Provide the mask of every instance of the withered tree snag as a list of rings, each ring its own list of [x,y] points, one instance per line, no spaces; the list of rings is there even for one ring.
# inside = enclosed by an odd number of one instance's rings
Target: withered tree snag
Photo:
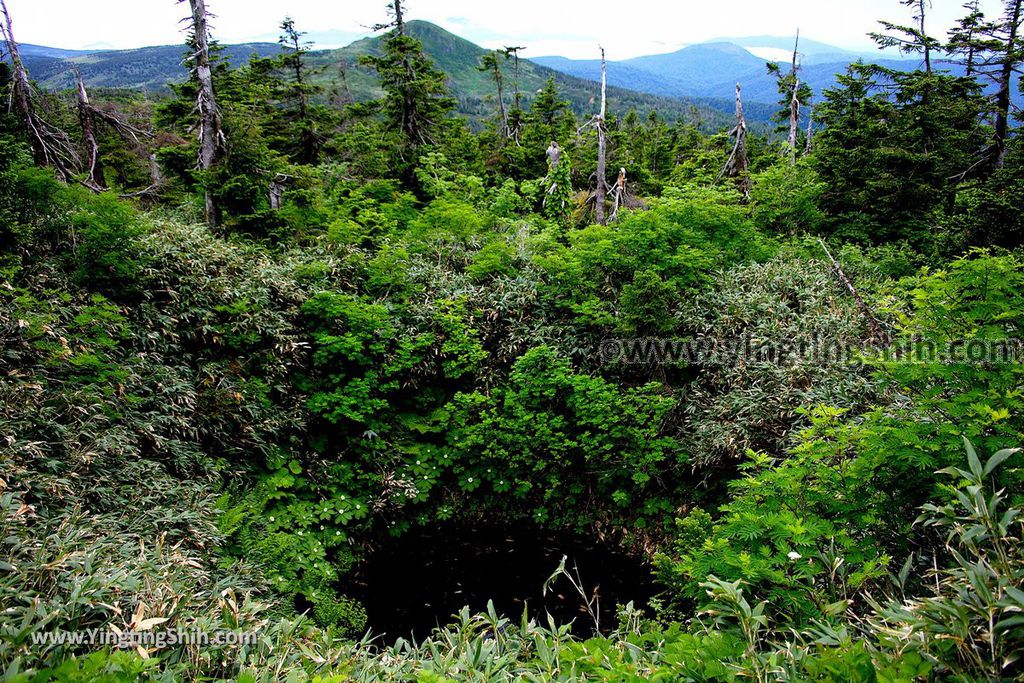
[[[201,170],[207,175],[205,193],[205,216],[208,224],[215,225],[219,222],[219,214],[214,195],[209,185],[209,174],[219,160],[224,142],[221,115],[216,103],[212,74],[209,43],[209,16],[205,0],[189,0],[192,14],[191,20],[194,45],[194,51],[191,57],[193,72],[198,87],[195,111],[197,119],[199,146],[198,163]]]
[[[82,131],[82,138],[86,153],[85,168],[86,177],[84,184],[95,191],[105,191],[104,174],[99,160],[100,150],[96,134],[97,125],[94,110],[90,102],[86,87],[80,71],[76,67],[75,72],[77,84],[77,104],[79,120]]]
[[[601,53],[601,91],[600,112],[589,121],[577,130],[577,136],[591,126],[597,131],[598,148],[597,167],[595,175],[595,188],[586,201],[588,205],[593,201],[596,224],[606,225],[606,209],[605,204],[609,189],[606,176],[607,172],[607,131],[605,122],[607,113],[607,70],[604,48],[599,46]]]
[[[800,109],[799,92],[800,83],[798,70],[799,28],[796,34],[796,38],[793,53],[791,69],[792,81],[792,91],[790,103],[790,129],[788,143],[790,148],[791,158],[791,163],[795,163],[797,150],[798,130]]]
[[[151,152],[148,156],[151,188],[157,188],[163,184],[164,180],[157,156],[156,152]]]
[[[625,168],[620,168],[618,178],[613,189],[613,209],[609,221],[613,222],[617,221],[620,209],[624,208],[633,210],[638,209],[646,209],[647,205],[639,198],[629,191],[627,180],[627,173]]]
[[[933,73],[932,58],[931,54],[932,44],[926,32],[926,2],[930,7],[930,0],[916,0],[917,9],[917,13],[914,17],[918,24],[918,34],[922,43],[922,48],[926,75],[931,76]]]
[[[595,120],[598,137],[598,154],[596,174],[595,209],[596,222],[602,225],[606,224],[605,209],[607,186],[606,178],[607,162],[607,144],[605,123],[607,111],[607,73],[605,51],[601,46],[601,98],[600,113]]]
[[[339,62],[338,69],[341,85],[340,90],[333,103],[336,107],[341,108],[351,104],[355,101],[350,88],[348,77],[348,69],[345,60],[341,59]]]
[[[736,86],[735,107],[736,125],[729,134],[735,138],[734,147],[721,175],[734,178],[740,191],[745,198],[749,199],[751,187],[751,182],[749,174],[749,159],[747,149],[747,126],[744,115],[741,94],[741,87],[738,82]]]
[[[556,141],[552,141],[546,153],[549,169],[549,174],[557,169],[560,163],[561,157],[561,149]]]
[[[268,192],[268,201],[272,210],[277,210],[281,208],[283,204],[283,200],[286,187],[284,181],[278,175],[270,181]]]
[[[14,37],[12,20],[5,1],[0,0],[0,34],[6,46],[6,50],[11,62],[12,78],[11,99],[26,132],[35,163],[53,168],[59,177],[65,181],[70,180],[72,175],[68,167],[77,164],[78,159],[73,146],[65,132],[45,121],[36,111],[30,79],[20,55],[19,47]]]

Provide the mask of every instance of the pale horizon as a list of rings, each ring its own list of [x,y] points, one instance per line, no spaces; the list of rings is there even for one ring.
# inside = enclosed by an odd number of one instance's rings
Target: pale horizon
[[[724,12],[717,6],[687,0],[667,6],[659,0],[637,0],[629,5],[631,12],[605,12],[595,16],[590,2],[567,0],[557,3],[523,0],[512,10],[471,0],[411,0],[407,6],[408,19],[426,20],[488,49],[514,44],[526,46],[526,57],[559,56],[576,59],[596,58],[598,43],[604,46],[610,60],[672,52],[686,46],[725,37],[792,36],[798,27],[804,37],[861,53],[874,48],[867,34],[878,29],[878,19],[908,24],[910,11],[895,0],[867,0],[853,3],[836,0],[800,0],[790,3],[784,16],[777,7],[751,0],[737,0]],[[66,49],[125,49],[182,43],[187,6],[170,0],[104,0],[86,3],[69,0],[7,0],[19,42]],[[343,3],[328,3],[321,0],[290,0],[284,3],[265,0],[210,0],[214,37],[223,43],[276,42],[279,22],[288,14],[318,49],[338,48],[375,33],[368,27],[385,19],[386,3],[382,0],[348,0]],[[934,2],[928,24],[929,33],[941,37],[964,12],[959,0]],[[982,4],[991,16],[998,14],[999,2],[988,0]],[[537,26],[536,16],[546,16],[548,26]]]

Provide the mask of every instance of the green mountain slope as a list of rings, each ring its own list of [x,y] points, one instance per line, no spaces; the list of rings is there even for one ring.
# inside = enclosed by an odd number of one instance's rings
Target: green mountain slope
[[[25,56],[25,62],[33,79],[46,88],[58,90],[72,87],[74,83],[74,67],[79,69],[89,87],[125,88],[150,91],[164,91],[168,83],[180,82],[186,78],[187,70],[184,64],[186,49],[184,45],[169,45],[148,47],[130,50],[113,50],[77,54],[62,58],[53,56],[53,52],[41,55],[38,49]],[[249,43],[224,47],[220,56],[236,65],[244,63],[253,55],[267,56],[277,53],[280,49],[276,43]]]
[[[460,112],[475,118],[487,117],[495,111],[495,88],[490,75],[479,70],[480,58],[489,51],[428,22],[412,21],[407,24],[407,31],[423,43],[424,50],[449,77],[449,86],[458,101]],[[613,113],[624,113],[634,109],[643,115],[655,110],[666,119],[698,122],[712,128],[721,128],[729,123],[726,113],[733,105],[730,101],[709,99],[680,99],[647,94],[612,86],[609,90],[609,110]],[[359,56],[367,54],[380,54],[382,49],[381,37],[370,37],[333,51],[312,53],[310,62],[321,70],[317,76],[322,84],[344,93],[345,85],[354,100],[363,100],[378,96],[380,92],[375,76],[371,71],[358,66]],[[598,107],[599,87],[595,83],[568,75],[523,59],[520,63],[520,88],[527,104],[549,78],[554,78],[562,95],[568,100],[577,114],[584,115],[596,112]],[[507,104],[511,104],[514,70],[511,60],[504,65]]]

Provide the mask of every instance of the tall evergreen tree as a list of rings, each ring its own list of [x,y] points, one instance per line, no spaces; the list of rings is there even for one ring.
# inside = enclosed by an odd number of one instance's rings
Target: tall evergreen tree
[[[838,86],[825,92],[825,101],[816,106],[816,116],[823,126],[815,141],[814,161],[827,191],[823,198],[824,207],[831,217],[833,228],[849,238],[868,241],[907,239],[922,245],[934,236],[955,203],[958,186],[972,166],[983,143],[983,133],[977,125],[984,103],[978,84],[972,79],[941,74],[892,72],[875,66],[856,64],[838,79]]]
[[[446,119],[456,106],[447,88],[445,74],[437,69],[425,55],[420,42],[407,34],[401,0],[395,0],[391,7],[392,21],[375,28],[392,28],[383,41],[384,54],[379,56],[368,55],[361,58],[360,63],[377,71],[385,96],[374,104],[388,122],[402,132],[405,140],[406,162],[415,162],[418,147],[435,143]]]
[[[989,154],[994,169],[1005,166],[1012,111],[1012,91],[1019,74],[1021,65],[1024,60],[1024,36],[1022,32],[1024,13],[1023,0],[1004,0],[1002,18],[983,27],[981,33],[988,41],[987,45],[990,49],[979,69],[993,78],[997,88],[994,100],[994,126],[993,139]]]
[[[298,30],[293,19],[286,17],[279,26],[282,32],[279,41],[286,53],[281,57],[282,66],[289,74],[291,81],[286,90],[286,100],[290,106],[290,117],[296,129],[298,144],[298,148],[292,156],[296,162],[306,164],[315,164],[319,159],[322,135],[318,127],[318,118],[322,118],[322,107],[317,107],[311,102],[311,98],[323,89],[310,83],[305,58],[312,44],[304,40],[305,33]]]
[[[930,76],[933,72],[933,54],[942,47],[941,42],[937,39],[928,35],[926,28],[927,10],[930,6],[930,0],[900,0],[900,4],[911,9],[913,13],[912,18],[914,23],[911,27],[887,21],[878,21],[886,29],[884,33],[877,32],[869,35],[882,47],[895,47],[905,54],[920,54],[923,60],[924,70]]]
[[[504,102],[504,80],[502,70],[502,62],[508,59],[508,55],[501,51],[495,50],[482,56],[478,70],[490,74],[495,83],[496,91],[496,103],[498,122],[499,141],[503,141],[508,137],[509,121]]]
[[[984,14],[980,9],[980,0],[970,0],[963,6],[967,13],[948,33],[948,41],[945,48],[947,55],[957,61],[964,67],[966,76],[973,77],[976,73],[979,60],[988,48],[983,34],[991,29]]]

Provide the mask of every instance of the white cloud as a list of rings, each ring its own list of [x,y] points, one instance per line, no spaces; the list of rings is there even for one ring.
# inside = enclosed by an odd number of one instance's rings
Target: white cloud
[[[519,0],[513,4],[479,0],[408,0],[408,17],[432,21],[484,46],[526,45],[530,56],[558,54],[576,58],[596,58],[598,43],[604,45],[611,60],[675,50],[683,45],[726,35],[791,35],[798,26],[804,36],[846,48],[863,49],[871,44],[865,33],[877,29],[877,19],[909,22],[909,11],[894,0],[732,0],[726,3],[703,0],[630,0],[626,2],[595,2],[591,0]],[[184,38],[179,21],[187,15],[187,5],[170,0],[7,0],[20,41],[74,49],[99,44],[125,48],[179,42]],[[213,24],[217,38],[226,43],[273,38],[285,13],[293,17],[301,29],[323,37],[325,47],[335,47],[343,38],[367,35],[368,27],[385,17],[385,0],[208,0],[217,17]],[[940,36],[962,11],[960,0],[936,0],[931,11],[930,31]],[[999,10],[998,0],[983,0],[993,15]]]

